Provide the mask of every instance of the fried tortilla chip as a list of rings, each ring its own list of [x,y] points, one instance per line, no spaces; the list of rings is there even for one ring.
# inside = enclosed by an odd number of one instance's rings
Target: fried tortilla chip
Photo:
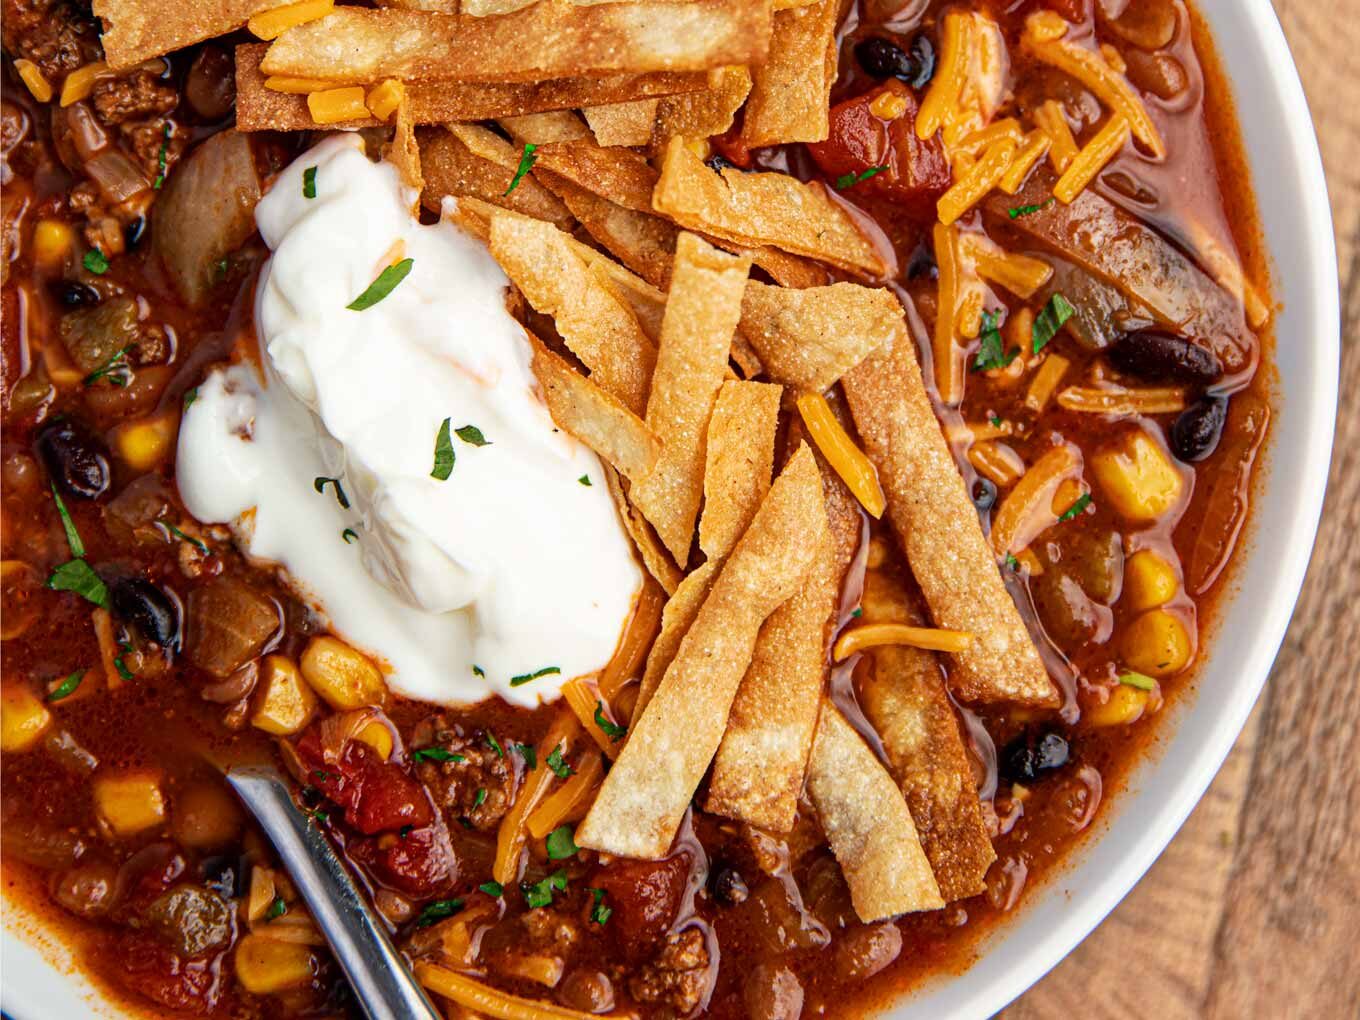
[[[656,352],[626,302],[618,297],[601,273],[573,251],[570,237],[548,223],[497,212],[490,221],[490,249],[493,256],[535,310],[553,318],[558,332],[571,350],[589,370],[591,380],[639,416],[646,410]]]
[[[666,854],[690,801],[719,744],[737,687],[749,664],[761,623],[798,588],[811,563],[817,542],[826,529],[821,482],[811,451],[805,448],[797,452],[771,488],[751,524],[729,557],[645,712],[632,723],[630,736],[575,837],[579,845],[625,856],[656,859]],[[789,535],[807,536],[812,542],[789,542]]]
[[[416,124],[440,124],[510,117],[548,111],[563,111],[580,106],[623,101],[702,90],[708,79],[703,72],[657,73],[638,75],[616,75],[598,78],[564,78],[521,84],[407,83],[406,90]],[[260,64],[269,45],[261,43],[236,46],[237,129],[242,131],[318,129],[311,117],[305,95],[283,93],[267,88]],[[379,120],[369,118],[326,125],[326,130],[379,126]]]
[[[751,74],[745,66],[733,66],[711,72],[705,89],[664,98],[658,105],[653,137],[653,148],[657,151],[664,151],[671,138],[705,139],[726,132],[733,124],[736,112],[746,100],[752,85]]]
[[[148,0],[93,0],[92,11],[103,23],[101,38],[105,59],[111,68],[118,70],[129,68],[141,62],[241,28],[255,14],[290,3],[296,0],[217,0],[189,3],[153,3]]]
[[[387,3],[380,6],[393,6],[424,10],[438,10],[442,13],[456,14],[460,13],[472,17],[484,17],[497,16],[514,12],[540,0],[441,0],[450,9],[445,9],[426,6],[413,6],[411,0],[403,0],[403,3]],[[415,0],[421,3],[427,3],[431,0]]]
[[[823,392],[871,352],[897,336],[905,336],[904,312],[897,298],[886,288],[868,288],[849,283],[803,289],[767,286],[751,280],[744,294],[741,333],[756,351],[770,378],[805,391]]]
[[[582,112],[591,129],[598,144],[602,146],[642,146],[650,143],[658,109],[659,99],[646,99],[624,103],[604,105],[584,108]]]
[[[395,77],[408,81],[527,82],[560,77],[672,71],[700,71],[731,64],[759,63],[766,58],[771,22],[770,0],[691,0],[685,3],[640,1],[586,6],[542,2],[495,18],[342,7],[323,18],[288,29],[271,44],[262,66],[265,74],[364,83]]]
[[[871,241],[859,230],[849,213],[830,198],[820,183],[804,183],[789,175],[772,172],[744,172],[729,168],[714,172],[679,139],[672,139],[666,151],[661,175],[653,196],[654,208],[683,226],[744,245],[769,246],[822,261],[849,271],[880,277],[886,270],[886,263]]]
[[[469,125],[452,125],[450,129],[422,128],[417,134],[425,185],[424,204],[438,206],[438,200],[447,195],[474,197],[566,228],[573,220],[564,204],[532,177],[527,176],[507,195],[507,186],[515,171],[514,164],[507,168],[506,161],[512,158],[518,163],[518,155],[511,146],[485,129]],[[463,136],[476,137],[478,133],[497,141],[508,152],[500,159],[489,159],[468,147]]]
[[[986,872],[996,857],[983,817],[974,775],[955,714],[944,688],[942,669],[934,653],[903,645],[878,647],[870,653],[869,669],[861,671],[857,699],[881,740],[891,772],[906,799],[942,896],[948,903],[984,892]],[[866,576],[862,622],[924,624],[924,619],[898,583],[874,570]]]
[[[564,359],[550,351],[537,338],[531,337],[533,348],[532,367],[544,392],[545,402],[556,424],[591,449],[626,478],[633,479],[646,475],[656,462],[660,448],[658,439],[645,423],[614,397],[572,368]]]
[[[824,698],[808,768],[807,787],[824,831],[848,884],[857,915],[866,923],[906,913],[939,909],[945,905],[906,803],[895,782],[862,738],[830,701]]]
[[[750,269],[749,261],[723,253],[693,235],[682,234],[679,238],[662,326],[662,332],[646,417],[649,427],[663,439],[662,452],[652,472],[634,485],[629,498],[644,513],[680,566],[687,564],[702,493],[706,430],[713,406],[727,370],[731,339],[740,316],[741,295]]]
[[[631,270],[654,286],[668,286],[679,228],[662,217],[625,208],[573,183],[560,175],[546,169],[536,170],[536,176],[563,201],[585,230],[600,244]]]
[[[684,574],[675,565],[650,526],[638,511],[628,503],[625,491],[625,482],[609,466],[605,465],[606,479],[621,520],[633,541],[639,555],[648,571],[668,595],[673,596],[682,582]]]
[[[823,142],[829,135],[830,90],[837,76],[836,28],[842,3],[838,0],[818,0],[811,4],[781,11],[774,15],[769,58],[753,71],[753,85],[744,115],[741,139],[751,147],[794,142]]]
[[[707,561],[684,576],[663,608],[661,627],[649,651],[633,714],[634,718],[639,717],[656,691],[707,597],[721,565],[719,561]]]
[[[417,196],[416,205],[412,212],[418,212],[420,197],[425,189],[420,152],[408,100],[403,99],[397,108],[393,138],[384,149],[384,157],[398,168],[403,184],[412,189]]]
[[[776,434],[782,387],[767,383],[729,381],[722,384],[708,424],[703,482],[704,508],[699,527],[700,548],[709,559],[724,559],[745,531],[769,488],[773,472]]]
[[[653,213],[652,196],[659,175],[643,156],[628,149],[608,148],[589,140],[545,144],[536,151],[535,170],[548,169],[564,177],[574,184],[625,208],[649,214]]]
[[[591,131],[576,113],[570,110],[554,110],[498,119],[500,124],[519,144],[528,143],[541,146],[551,142],[571,141],[591,138]]]
[[[864,448],[876,468],[886,496],[888,515],[936,626],[975,634],[975,639],[966,650],[951,656],[950,686],[963,700],[1041,705],[1056,705],[1057,693],[1034,644],[1005,585],[927,395],[910,336],[881,347],[843,377],[843,383]]]

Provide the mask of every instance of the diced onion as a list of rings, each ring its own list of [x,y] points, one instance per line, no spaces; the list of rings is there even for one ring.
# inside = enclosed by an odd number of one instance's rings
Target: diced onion
[[[149,189],[150,184],[137,166],[118,149],[109,149],[86,161],[85,168],[90,177],[96,182],[111,202],[119,204]]]

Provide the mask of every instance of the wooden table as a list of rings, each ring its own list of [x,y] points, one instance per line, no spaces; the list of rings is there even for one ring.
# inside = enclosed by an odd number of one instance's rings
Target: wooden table
[[[1220,775],[1170,848],[1118,909],[1068,959],[1003,1014],[1005,1020],[1144,1020],[1354,1020],[1360,1016],[1360,1],[1273,0],[1301,71],[1321,143],[1339,247],[1342,311],[1341,410],[1322,526],[1300,602],[1261,702]]]

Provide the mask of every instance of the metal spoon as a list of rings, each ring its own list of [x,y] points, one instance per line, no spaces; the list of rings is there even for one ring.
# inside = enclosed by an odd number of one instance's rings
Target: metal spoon
[[[439,1012],[418,984],[390,940],[382,920],[368,904],[347,867],[323,833],[294,802],[284,777],[272,765],[235,766],[226,771],[226,778],[269,837],[339,963],[368,1020],[443,1020]]]

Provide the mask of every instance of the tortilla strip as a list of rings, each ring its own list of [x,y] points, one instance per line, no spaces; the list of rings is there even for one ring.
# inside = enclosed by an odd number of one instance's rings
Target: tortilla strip
[[[846,879],[856,912],[865,923],[911,912],[939,909],[945,905],[905,801],[893,780],[873,752],[829,699],[823,699],[807,777],[807,789],[828,841]]]
[[[906,646],[883,646],[870,652],[870,669],[861,672],[857,699],[881,740],[891,772],[906,799],[942,895],[947,902],[976,895],[985,889],[985,874],[996,856],[983,818],[974,775],[955,714],[944,688],[942,670],[934,653]],[[899,622],[919,625],[925,621],[899,584],[874,570],[867,573],[862,618],[865,623]]]
[[[556,110],[511,117],[499,117],[499,124],[520,144],[530,143],[539,146],[552,142],[580,140],[591,138],[590,130],[577,114],[570,110]]]
[[[494,161],[470,149],[460,135],[441,128],[422,128],[417,133],[425,185],[422,200],[429,204],[425,194],[435,198],[434,207],[445,195],[474,197],[560,226],[569,226],[573,219],[566,207],[542,185],[528,176],[506,196],[505,191],[514,171],[505,167],[501,161]],[[453,125],[461,131],[490,133],[485,129],[464,125]],[[508,149],[510,144],[490,135]]]
[[[413,190],[417,197],[412,212],[418,215],[421,196],[424,190],[424,182],[420,151],[416,135],[415,125],[411,117],[409,101],[402,99],[397,108],[392,139],[383,149],[384,158],[396,166],[401,176],[402,183]]]
[[[624,488],[625,484],[615,471],[606,464],[605,469],[606,480],[621,520],[633,541],[646,569],[668,594],[673,596],[683,579],[682,573],[674,564],[656,536],[654,531],[637,510],[628,503]]]
[[[574,184],[623,207],[653,215],[652,198],[658,175],[643,156],[628,149],[606,148],[592,140],[545,144],[536,151],[535,170],[548,169],[564,177]]]
[[[535,310],[552,318],[565,343],[589,370],[591,381],[618,399],[635,414],[640,415],[646,410],[656,352],[625,301],[619,299],[599,272],[572,251],[569,236],[547,223],[497,212],[490,223],[490,252]]]
[[[731,339],[740,315],[741,298],[751,263],[719,251],[694,235],[680,234],[667,300],[658,354],[645,416],[649,427],[662,439],[662,451],[652,472],[636,483],[629,497],[657,529],[657,533],[682,569],[688,560],[702,493],[706,431],[713,406],[727,370]]]
[[[865,451],[875,464],[886,496],[888,515],[937,627],[969,632],[976,636],[969,648],[951,657],[950,686],[963,700],[1041,705],[1056,705],[1057,692],[1008,592],[925,391],[912,340],[906,335],[868,356],[842,380]]]
[[[718,746],[738,684],[749,665],[760,626],[771,612],[796,590],[810,566],[817,542],[826,529],[821,482],[811,450],[801,447],[775,481],[752,522],[726,562],[650,703],[631,728],[632,732],[575,837],[578,845],[632,857],[658,859],[668,851],[686,809]],[[809,536],[812,542],[788,542],[789,535]]]
[[[591,449],[629,480],[648,474],[659,455],[660,445],[656,436],[646,424],[606,391],[573,369],[564,359],[550,351],[532,334],[532,367],[544,392],[544,400],[555,423]]]
[[[718,66],[763,62],[767,52],[771,20],[770,0],[691,0],[685,3],[642,1],[583,6],[544,2],[495,18],[341,7],[323,18],[291,28],[272,42],[262,66],[266,74],[365,83],[393,77],[408,81],[527,82],[560,77],[672,71],[701,71]]]
[[[887,266],[870,240],[861,233],[848,213],[833,201],[819,183],[806,183],[786,174],[771,172],[742,172],[732,168],[714,172],[679,138],[673,138],[666,151],[661,175],[653,196],[653,207],[685,228],[710,233],[742,245],[769,246],[822,261],[849,271],[881,276]]]
[[[617,104],[609,104],[584,108],[582,112],[591,129],[598,144],[602,146],[642,146],[650,142],[659,104],[659,99],[645,99]]]
[[[823,392],[872,351],[898,336],[905,336],[904,312],[897,298],[886,288],[869,288],[849,283],[803,289],[773,287],[750,281],[743,296],[742,334],[755,349],[770,379],[810,392]]]
[[[710,560],[700,565],[684,576],[663,608],[661,626],[649,652],[633,713],[634,719],[639,717],[653,696],[709,594],[722,563]]]
[[[838,52],[836,44],[836,29],[842,4],[839,0],[820,0],[810,5],[780,11],[774,15],[768,60],[753,71],[753,86],[743,117],[742,140],[751,147],[792,142],[821,142],[829,136],[830,90],[837,77]]]
[[[666,287],[669,282],[678,228],[660,216],[624,208],[546,169],[535,170],[536,176],[559,197],[589,234],[632,271],[656,287]]]
[[[406,83],[406,90],[416,124],[466,122],[570,109],[581,106],[703,90],[708,78],[701,72],[661,73],[638,75],[617,75],[599,78],[563,78],[525,84]],[[241,131],[320,129],[310,116],[305,95],[287,94],[266,88],[260,65],[269,44],[242,44],[236,47],[237,129]],[[378,120],[370,118],[323,126],[328,130],[381,126]]]
[[[654,151],[663,151],[672,137],[678,136],[691,139],[704,139],[725,133],[733,124],[736,112],[746,100],[752,86],[752,76],[746,66],[733,66],[710,72],[707,88],[680,96],[665,97],[659,104],[652,142]]]
[[[256,13],[291,3],[296,0],[214,0],[210,3],[153,3],[148,0],[93,0],[92,11],[104,24],[101,38],[106,62],[115,70],[129,68],[141,62],[241,28]]]

